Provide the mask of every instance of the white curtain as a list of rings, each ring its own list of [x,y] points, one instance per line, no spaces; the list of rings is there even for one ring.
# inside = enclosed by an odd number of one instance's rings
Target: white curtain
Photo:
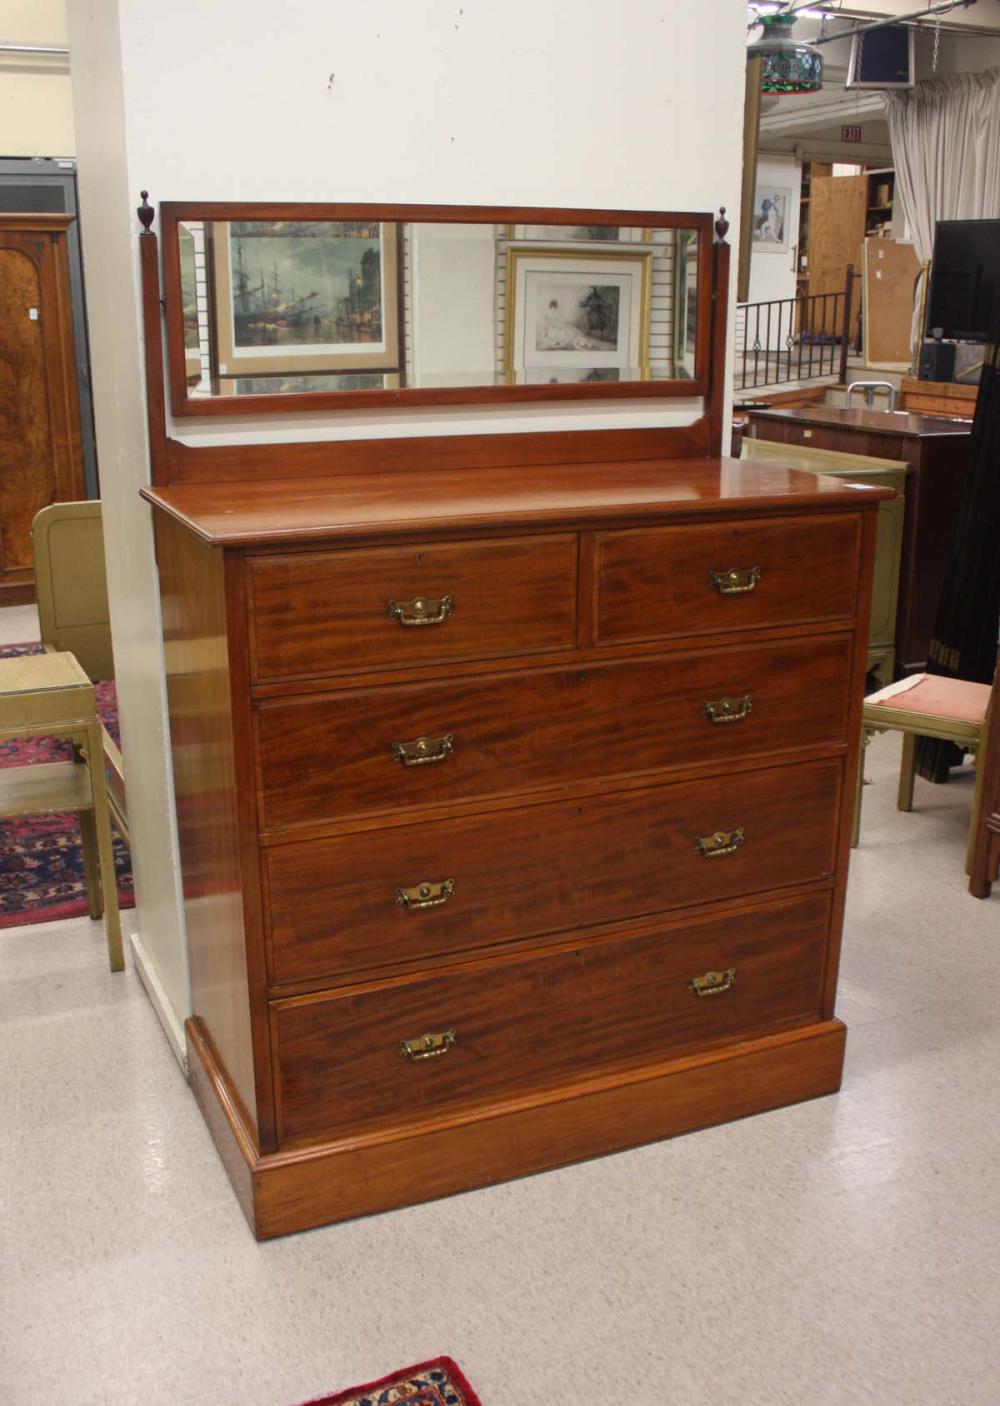
[[[895,171],[895,198],[900,204],[921,263],[932,258],[935,221],[942,219],[1000,218],[1000,68],[983,72],[959,74],[918,84],[911,92],[887,94],[887,114]],[[922,338],[923,330],[918,321],[923,289],[918,287],[914,318],[914,345]]]

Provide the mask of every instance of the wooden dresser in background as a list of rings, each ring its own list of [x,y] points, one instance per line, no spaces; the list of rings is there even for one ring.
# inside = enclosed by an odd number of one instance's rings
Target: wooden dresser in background
[[[82,499],[85,494],[66,232],[74,216],[57,213],[0,214],[0,607],[35,599],[30,532],[35,514],[50,503]]]
[[[728,246],[716,245],[712,383],[704,416],[686,428],[189,449],[163,431],[155,243],[144,238],[155,523],[194,1011],[188,1026],[191,1081],[255,1234],[265,1237],[468,1189],[837,1090],[846,1034],[834,1011],[859,735],[877,511],[886,494],[784,467],[746,467],[719,455]]]
[[[895,641],[897,673],[906,674],[923,670],[969,466],[969,439],[971,424],[912,413],[825,407],[807,407],[794,410],[750,411],[749,435],[758,439],[901,461],[908,465]]]

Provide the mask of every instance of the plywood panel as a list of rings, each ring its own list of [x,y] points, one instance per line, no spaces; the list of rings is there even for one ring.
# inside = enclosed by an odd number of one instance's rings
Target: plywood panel
[[[844,290],[848,264],[860,271],[867,205],[867,177],[829,177],[813,178],[811,183],[808,252],[808,291],[810,295],[838,293]],[[836,332],[840,327],[832,297],[826,308],[821,307],[815,312],[808,330],[814,334]]]
[[[907,366],[911,358],[910,340],[915,287],[920,271],[920,264],[912,244],[881,238],[870,237],[865,240],[863,265],[864,283],[864,352],[866,364],[870,366]]]

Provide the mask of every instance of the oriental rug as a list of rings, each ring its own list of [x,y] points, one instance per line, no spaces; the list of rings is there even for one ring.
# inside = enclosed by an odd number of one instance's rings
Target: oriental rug
[[[59,920],[87,914],[88,906],[77,815],[70,813],[21,817],[0,823],[0,928]],[[69,759],[69,744],[50,737],[21,740],[0,739],[0,767],[10,767]],[[120,906],[134,906],[130,860],[127,845],[112,827]],[[111,682],[96,684],[97,709],[110,735],[120,745],[115,685]],[[0,659],[43,652],[41,643],[0,645]]]
[[[338,1393],[313,1399],[302,1406],[481,1406],[479,1399],[456,1364],[449,1357],[441,1357],[391,1374],[367,1385],[354,1387]]]

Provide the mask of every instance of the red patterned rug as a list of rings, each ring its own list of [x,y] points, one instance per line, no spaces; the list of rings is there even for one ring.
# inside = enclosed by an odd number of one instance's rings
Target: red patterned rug
[[[0,822],[0,928],[57,920],[87,914],[88,908],[78,823],[75,814],[71,813],[31,816]],[[0,768],[68,759],[69,744],[48,738],[0,741]],[[132,907],[134,903],[130,861],[127,847],[116,831],[113,836],[120,906]],[[96,686],[98,708],[106,729],[120,746],[115,684],[102,682]],[[0,646],[0,659],[43,652],[40,643]]]
[[[456,1364],[449,1357],[441,1357],[400,1371],[364,1386],[354,1387],[342,1392],[313,1399],[302,1406],[481,1406],[479,1399]]]

